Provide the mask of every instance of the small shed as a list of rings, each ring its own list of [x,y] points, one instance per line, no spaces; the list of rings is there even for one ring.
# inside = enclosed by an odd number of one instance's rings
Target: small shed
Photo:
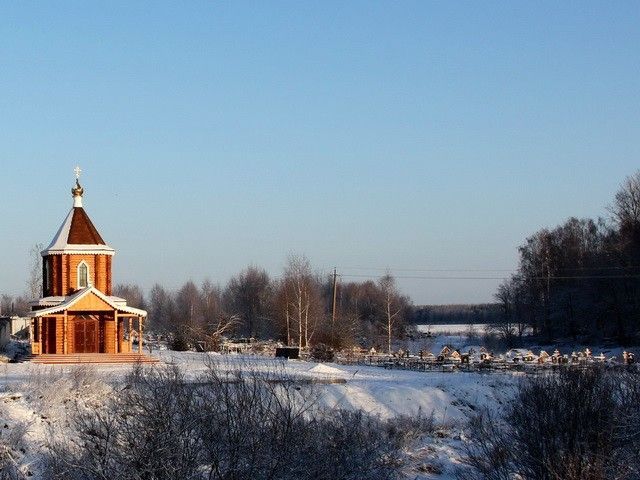
[[[286,347],[276,347],[275,358],[298,359],[300,356],[300,348],[298,347],[284,346]]]
[[[12,336],[16,336],[23,335],[27,338],[29,329],[30,319],[25,317],[11,316],[2,316],[0,319],[0,350],[4,350],[5,346],[10,342]]]

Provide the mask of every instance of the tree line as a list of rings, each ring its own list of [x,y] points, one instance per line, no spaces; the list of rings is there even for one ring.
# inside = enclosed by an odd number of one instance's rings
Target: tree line
[[[413,313],[411,320],[413,324],[439,325],[448,324],[489,324],[501,322],[502,316],[502,311],[500,305],[496,303],[487,303],[483,304],[459,304],[437,305],[423,305],[415,307]]]
[[[113,294],[123,297],[132,305],[149,310],[148,327],[155,332],[171,334],[184,346],[199,340],[215,344],[222,336],[278,339],[289,345],[309,347],[320,342],[338,348],[356,345],[373,346],[390,351],[392,339],[404,334],[406,323],[439,323],[451,317],[451,323],[493,323],[495,330],[509,342],[514,343],[530,329],[546,341],[561,338],[601,339],[610,337],[623,344],[637,341],[640,330],[640,170],[625,179],[609,208],[610,218],[571,218],[555,228],[545,228],[530,236],[519,248],[519,263],[516,273],[502,283],[495,294],[499,310],[494,305],[413,307],[409,298],[400,293],[392,276],[388,274],[375,281],[339,282],[336,291],[336,311],[333,315],[333,282],[331,277],[319,275],[304,256],[294,255],[290,257],[281,275],[273,279],[262,267],[250,266],[230,279],[224,287],[207,280],[198,285],[190,280],[174,291],[157,284],[145,295],[137,285],[116,285]],[[0,295],[0,314],[25,314],[29,309],[27,301],[40,296],[41,268],[39,254],[40,246],[34,246],[26,294],[20,296]]]
[[[250,266],[232,277],[224,287],[206,280],[199,285],[190,280],[174,291],[156,283],[146,295],[138,285],[116,285],[114,295],[125,298],[132,305],[148,310],[148,330],[173,336],[177,347],[186,348],[202,341],[214,347],[222,336],[237,338],[276,339],[288,345],[306,348],[319,344],[342,348],[358,345],[374,346],[383,351],[390,350],[393,339],[404,335],[404,328],[413,311],[410,299],[400,293],[392,276],[387,274],[375,281],[336,283],[335,317],[333,313],[334,284],[332,275],[324,276],[315,272],[306,256],[291,255],[280,277],[272,278],[262,267]]]
[[[515,339],[523,334],[525,325],[531,327],[534,333],[548,341],[562,337],[592,339],[612,338],[624,344],[637,341],[640,328],[640,170],[625,179],[608,209],[610,218],[585,219],[571,218],[553,229],[545,228],[530,236],[519,248],[519,265],[516,273],[498,287],[495,297],[501,306],[503,319],[501,330],[508,339]]]
[[[413,309],[410,299],[399,291],[393,276],[387,273],[378,279],[361,282],[335,282],[335,315],[333,277],[315,272],[306,256],[291,254],[281,275],[273,278],[263,268],[252,265],[235,275],[223,287],[206,279],[199,285],[190,280],[172,291],[157,282],[147,293],[137,284],[116,284],[112,294],[127,300],[128,305],[148,310],[147,331],[171,336],[177,348],[187,348],[202,344],[215,349],[223,336],[234,338],[275,339],[289,345],[307,348],[320,343],[336,348],[344,348],[358,345],[375,346],[381,350],[390,351],[393,339],[403,336],[413,313]],[[40,245],[35,245],[31,253],[32,261],[26,293],[17,296],[5,294],[0,295],[0,314],[25,316],[30,309],[28,301],[41,296]]]

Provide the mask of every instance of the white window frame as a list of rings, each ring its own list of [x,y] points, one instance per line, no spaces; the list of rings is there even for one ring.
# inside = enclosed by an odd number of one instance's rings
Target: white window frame
[[[83,260],[78,264],[77,271],[77,287],[78,289],[82,289],[87,287],[91,284],[90,279],[90,270],[89,266],[85,260]],[[80,270],[83,265],[86,269],[86,285],[81,285],[81,277]]]

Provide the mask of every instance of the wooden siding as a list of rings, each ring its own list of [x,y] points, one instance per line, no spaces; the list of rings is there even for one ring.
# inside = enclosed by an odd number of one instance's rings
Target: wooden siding
[[[118,353],[115,350],[115,321],[111,318],[104,321],[104,353]]]
[[[106,311],[113,312],[113,307],[112,307],[93,293],[91,292],[86,295],[75,303],[69,310],[70,313],[86,312],[97,311]]]
[[[62,314],[38,319],[34,332],[34,339],[42,335],[42,343],[32,342],[33,354],[45,353],[50,354],[69,354],[84,353],[82,345],[79,353],[76,348],[76,333],[83,335],[80,331],[76,332],[76,327],[81,328],[85,320],[94,320],[96,326],[95,353],[107,353],[111,354],[122,353],[127,353],[131,351],[129,340],[125,340],[124,334],[128,327],[129,318],[118,318],[117,339],[116,330],[115,311],[77,310],[67,315],[67,349],[65,353],[65,334],[64,323],[65,316]],[[87,298],[94,297],[97,301],[102,300],[90,294]],[[38,325],[43,326],[40,334]]]
[[[71,255],[65,255],[62,257],[63,265],[63,286],[62,295],[68,295],[73,290],[70,284],[69,272],[70,268],[70,261]]]
[[[52,280],[51,284],[50,295],[55,296],[62,295],[63,290],[62,289],[62,257],[58,255],[53,255],[49,257],[52,268]]]
[[[64,321],[63,317],[56,317],[56,349],[55,353],[60,354],[64,353]]]
[[[105,288],[104,292],[108,295],[112,295],[112,262],[113,256],[107,256],[106,259],[105,269],[106,273],[105,277],[106,281]]]
[[[89,283],[93,285],[99,290],[107,295],[112,295],[112,274],[111,270],[112,260],[111,256],[101,255],[66,255],[48,255],[43,258],[43,266],[46,261],[49,268],[49,282],[42,282],[49,287],[44,292],[44,296],[66,296],[71,294],[78,290],[78,266],[83,260],[89,266]],[[43,281],[46,269],[43,267]]]
[[[68,353],[75,353],[75,318],[71,315],[69,315],[68,320],[68,326],[67,343]]]

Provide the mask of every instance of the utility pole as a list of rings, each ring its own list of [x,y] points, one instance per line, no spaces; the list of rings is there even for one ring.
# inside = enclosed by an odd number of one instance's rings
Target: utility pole
[[[332,342],[335,346],[335,330],[336,310],[337,288],[337,271],[334,266],[333,277],[333,288],[332,311]]]

